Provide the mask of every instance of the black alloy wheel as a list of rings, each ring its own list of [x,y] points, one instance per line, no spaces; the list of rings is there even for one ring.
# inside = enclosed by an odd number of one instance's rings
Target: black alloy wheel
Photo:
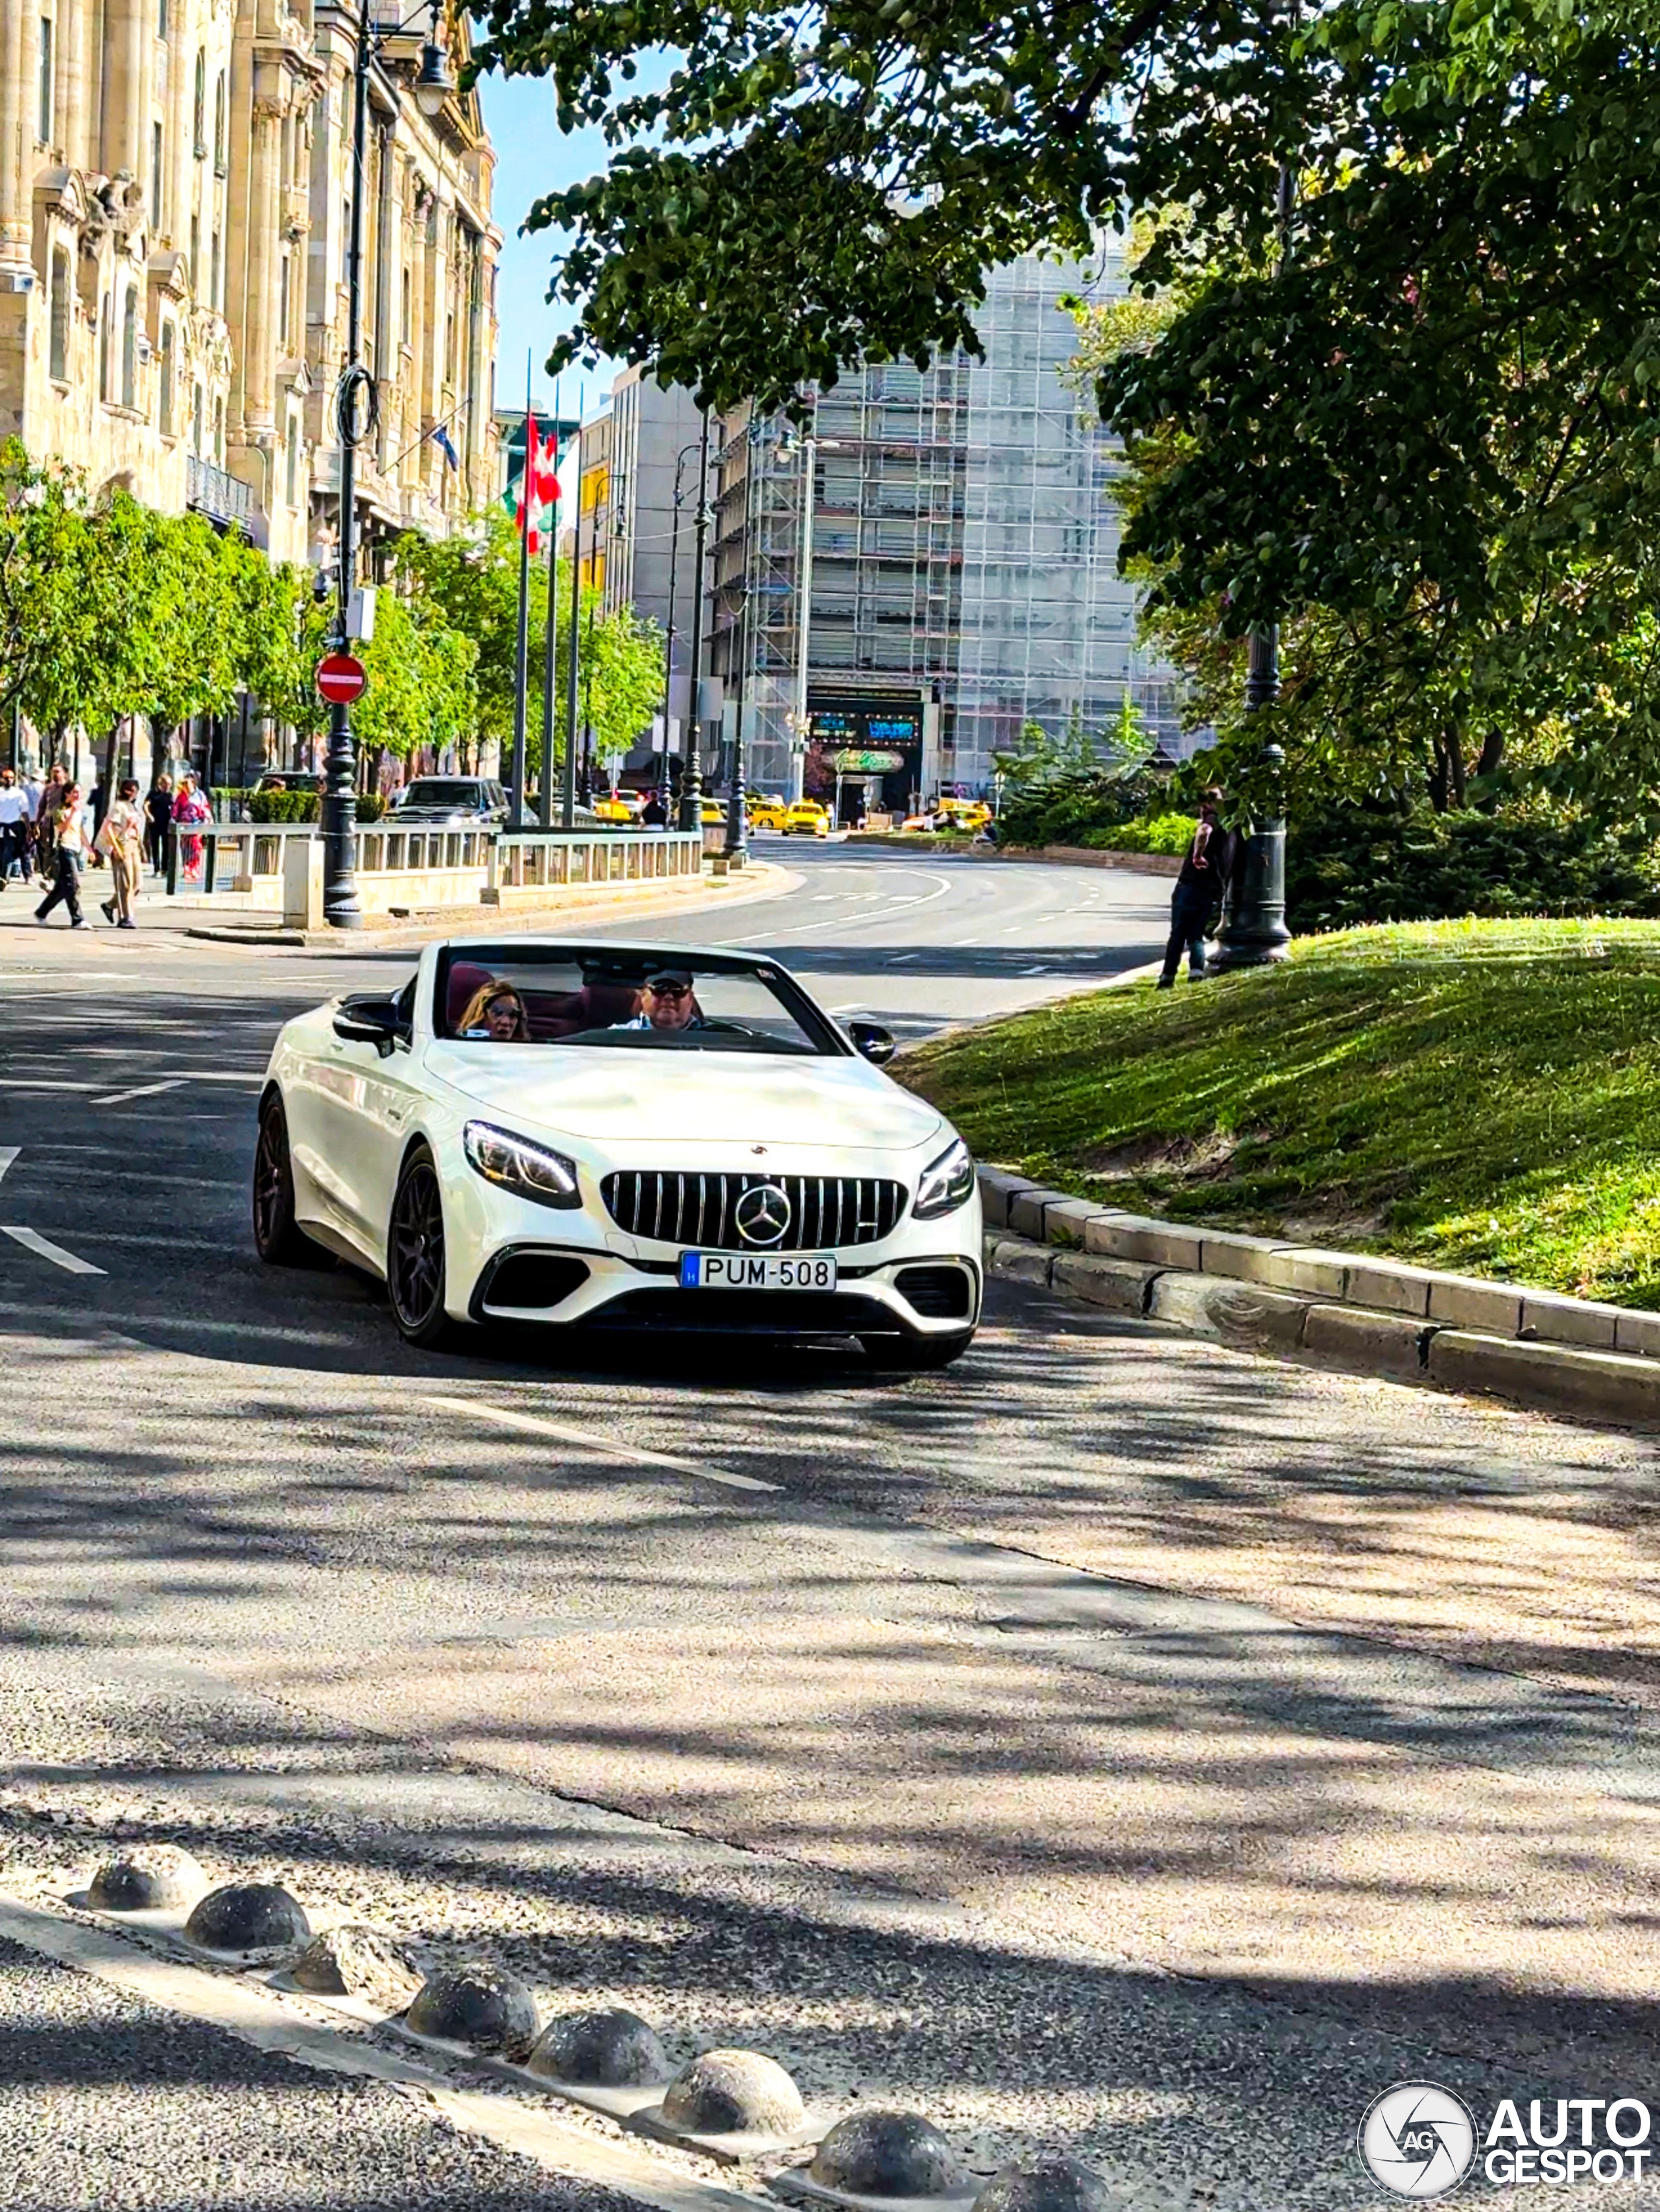
[[[447,1331],[445,1247],[441,1194],[436,1167],[430,1152],[423,1146],[413,1152],[404,1164],[392,1205],[387,1249],[387,1284],[394,1319],[405,1340],[420,1346],[434,1346]]]
[[[860,1340],[873,1364],[879,1369],[903,1373],[919,1373],[944,1369],[968,1350],[976,1332],[970,1330],[944,1335],[919,1338],[897,1338],[872,1334],[861,1337]]]
[[[315,1262],[321,1255],[296,1224],[295,1188],[284,1109],[280,1094],[273,1090],[260,1105],[252,1188],[252,1226],[256,1249],[261,1260],[269,1265],[294,1266]]]

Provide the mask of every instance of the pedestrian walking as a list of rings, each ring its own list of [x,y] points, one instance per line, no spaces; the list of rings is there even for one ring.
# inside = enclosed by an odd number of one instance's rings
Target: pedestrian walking
[[[164,772],[156,775],[143,805],[146,817],[145,849],[152,868],[158,873],[164,872],[167,863],[167,841],[172,817],[174,794],[171,778]]]
[[[1192,980],[1201,980],[1206,973],[1205,939],[1225,896],[1236,863],[1238,841],[1236,833],[1222,825],[1219,812],[1224,795],[1219,787],[1211,787],[1203,793],[1198,823],[1177,879],[1171,899],[1171,924],[1158,989],[1173,988],[1185,949]]]
[[[211,821],[211,807],[198,787],[194,775],[187,772],[180,776],[179,789],[173,804],[173,820],[180,837],[180,857],[185,876],[194,882],[200,875],[204,842],[197,828]]]
[[[108,858],[112,880],[111,898],[102,903],[102,912],[112,927],[134,929],[133,903],[140,889],[145,816],[138,802],[138,784],[131,778],[120,782],[119,794],[95,833],[94,846]]]
[[[52,824],[53,883],[46,898],[35,911],[36,921],[44,924],[53,908],[60,902],[67,904],[72,928],[86,927],[79,900],[80,874],[89,852],[89,837],[82,815],[79,787],[68,783],[62,787],[64,794]]]
[[[3,890],[14,872],[24,873],[29,829],[28,796],[26,788],[20,785],[13,768],[0,769],[0,890]]]
[[[56,878],[55,848],[58,820],[70,786],[65,769],[55,763],[48,773],[38,802],[35,817],[34,857],[36,872],[44,886],[52,887]]]

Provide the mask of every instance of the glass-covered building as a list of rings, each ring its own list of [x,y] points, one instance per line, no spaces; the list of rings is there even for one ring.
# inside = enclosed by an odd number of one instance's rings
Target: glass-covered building
[[[907,364],[871,364],[819,395],[813,422],[815,468],[807,630],[807,788],[825,790],[841,762],[868,803],[895,806],[942,791],[980,792],[990,782],[994,758],[1032,720],[1060,732],[1075,714],[1091,732],[1115,723],[1127,688],[1166,752],[1183,750],[1171,675],[1136,645],[1134,589],[1117,574],[1118,524],[1111,494],[1115,447],[1062,375],[1078,345],[1077,326],[1062,298],[1104,299],[1122,289],[1122,265],[1110,246],[1091,267],[1029,257],[991,273],[977,324],[985,358],[958,355],[922,373]],[[782,421],[722,423],[714,665],[725,680],[724,736],[731,743],[742,688],[750,781],[769,791],[789,788],[801,641],[804,445]]]

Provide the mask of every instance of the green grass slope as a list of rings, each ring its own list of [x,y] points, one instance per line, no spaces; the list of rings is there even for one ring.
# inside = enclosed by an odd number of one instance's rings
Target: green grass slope
[[[1647,921],[1465,921],[1359,928],[1298,941],[1285,964],[1155,994],[1150,983],[1106,991],[943,1039],[906,1058],[905,1079],[955,1120],[979,1158],[1114,1205],[1215,1225],[1278,1231],[1637,1306],[1660,1307],[1660,924]]]

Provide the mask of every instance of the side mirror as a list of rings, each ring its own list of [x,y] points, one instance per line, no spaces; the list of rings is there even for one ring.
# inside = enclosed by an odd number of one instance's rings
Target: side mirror
[[[897,1048],[896,1042],[891,1032],[879,1024],[866,1021],[855,1020],[848,1023],[848,1033],[858,1054],[874,1065],[885,1065],[893,1058]]]
[[[344,1000],[333,1016],[332,1025],[335,1035],[345,1042],[374,1045],[382,1057],[391,1054],[402,1034],[401,1018],[395,1000],[380,998],[356,998]]]

